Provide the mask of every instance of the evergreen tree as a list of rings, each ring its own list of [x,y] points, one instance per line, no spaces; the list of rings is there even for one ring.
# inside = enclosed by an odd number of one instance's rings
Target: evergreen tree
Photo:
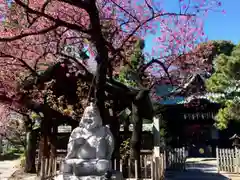
[[[141,40],[141,39],[137,41],[135,45],[133,54],[130,56],[129,65],[126,66],[121,68],[119,75],[118,80],[123,83],[130,86],[134,86],[135,87],[140,85],[141,83],[141,78],[138,72],[139,67],[143,65],[144,63],[144,59],[143,50],[145,45],[144,40]]]
[[[217,57],[214,62],[214,69],[215,71],[212,76],[208,79],[206,83],[207,89],[211,92],[217,93],[221,93],[223,96],[214,99],[216,100],[224,105],[223,108],[221,108],[216,116],[217,126],[219,129],[223,129],[227,128],[228,122],[231,120],[240,120],[240,64],[240,45],[235,46],[233,50],[230,55],[222,54]]]

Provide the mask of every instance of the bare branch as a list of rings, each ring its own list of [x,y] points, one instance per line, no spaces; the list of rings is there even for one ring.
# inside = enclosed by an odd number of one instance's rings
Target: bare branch
[[[11,55],[8,55],[2,52],[0,52],[0,56],[2,57],[6,57],[16,59],[21,62],[24,66],[25,67],[29,70],[30,70],[30,71],[33,75],[38,76],[37,72],[28,65],[23,59],[15,57]]]
[[[43,5],[41,9],[41,12],[44,13],[47,6],[51,1],[52,0],[46,0]]]
[[[74,0],[58,0],[58,1],[66,3],[77,7],[80,8],[87,10],[91,5],[91,3],[95,3],[95,1],[91,0],[83,1],[85,0],[76,0],[78,1]]]
[[[23,38],[24,37],[30,36],[33,35],[45,34],[46,33],[57,28],[58,27],[60,26],[57,24],[55,25],[54,25],[50,27],[43,29],[40,31],[32,32],[28,33],[24,33],[16,36],[3,38],[0,38],[0,42],[8,41],[12,41]]]
[[[132,33],[129,34],[126,39],[125,39],[120,47],[121,49],[127,41],[139,30],[142,26],[155,19],[156,18],[166,16],[195,16],[195,14],[188,14],[172,13],[159,13],[157,14],[153,14],[155,15],[150,18],[146,20],[137,26],[132,32]]]
[[[38,63],[41,59],[42,58],[48,54],[48,52],[44,52],[43,54],[36,59],[34,67],[34,70],[37,71],[37,67]]]
[[[155,12],[153,8],[148,2],[148,0],[145,0],[146,5],[147,5],[151,12],[152,16],[153,18],[155,14]]]
[[[161,66],[161,67],[166,74],[171,84],[173,85],[173,83],[170,75],[168,71],[168,69],[165,65],[164,63],[159,60],[153,58],[151,61],[144,65],[139,69],[140,72],[144,72],[149,66],[155,63]]]
[[[136,23],[137,21],[140,25],[140,22],[138,18],[134,16],[125,9],[118,4],[112,0],[110,1],[125,13],[127,14],[135,20],[136,20]]]
[[[41,16],[46,18],[54,22],[60,26],[68,27],[68,28],[82,32],[87,33],[89,33],[89,30],[85,29],[85,28],[78,25],[74,24],[58,19],[55,18],[42,12],[40,12],[31,8],[20,0],[15,0],[16,3],[26,9],[27,12]]]

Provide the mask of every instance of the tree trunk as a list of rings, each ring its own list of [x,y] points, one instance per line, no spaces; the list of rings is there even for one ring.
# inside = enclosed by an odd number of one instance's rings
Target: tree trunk
[[[132,119],[133,129],[130,146],[130,159],[133,160],[137,160],[138,172],[138,178],[142,177],[141,176],[140,157],[141,144],[142,138],[142,132],[143,118],[152,118],[152,106],[149,105],[149,91],[144,89],[140,91],[139,92],[135,98],[133,103],[132,104]],[[131,167],[136,167],[134,166],[133,166]]]
[[[142,133],[142,123],[143,121],[141,116],[140,115],[138,107],[134,104],[132,104],[132,118],[133,130],[130,145],[130,150],[131,168],[131,173],[134,178],[135,174],[135,160],[137,160],[138,179],[139,178],[141,177],[140,156],[141,145]]]
[[[129,121],[130,116],[128,116],[126,120],[123,121],[124,130],[123,139],[125,141],[129,139],[130,130],[129,132],[130,119]],[[127,156],[123,156],[122,163],[123,161],[123,173],[124,177],[127,176],[128,172],[128,167],[129,153]]]
[[[97,69],[96,82],[96,86],[95,93],[96,103],[99,109],[101,117],[102,117],[103,123],[104,124],[106,124],[105,111],[105,89],[106,77],[103,76],[106,76],[107,71],[104,66],[107,66],[103,63],[101,63],[97,65]]]
[[[120,123],[118,118],[117,117],[115,109],[116,103],[114,103],[112,109],[108,109],[110,110],[110,128],[112,133],[114,137],[114,151],[112,155],[112,160],[114,167],[116,170],[120,170],[120,165],[119,167],[120,163],[120,133],[119,135],[120,127]]]
[[[129,118],[131,117],[128,116],[126,120],[123,121],[124,132],[123,137],[124,135],[123,139],[125,140],[129,138],[129,127],[130,123]]]
[[[44,119],[42,119],[41,124],[41,145],[40,149],[41,155],[41,163],[40,178],[43,179],[47,176],[48,170],[47,168],[46,170],[47,164],[48,159],[49,161],[50,153],[50,141],[52,125],[52,120],[51,111],[48,111],[48,109],[44,111]]]
[[[95,1],[91,4],[91,8],[88,10],[91,24],[92,33],[91,31],[91,37],[97,51],[97,55],[96,59],[97,63],[97,69],[95,81],[96,83],[95,89],[95,93],[96,103],[99,109],[103,122],[103,124],[106,124],[105,113],[105,88],[107,71],[108,63],[108,50],[106,46],[105,40],[102,34],[98,9],[97,9]]]
[[[27,173],[36,173],[36,169],[35,160],[36,154],[37,136],[37,130],[33,130],[32,128],[33,124],[31,119],[29,117],[25,116],[25,120],[26,138],[25,155],[25,166],[24,171]]]
[[[42,138],[43,137],[40,137],[38,149],[38,155],[37,170],[37,175],[40,176],[41,170],[41,166],[42,152],[41,150],[43,146],[42,143],[43,145]]]
[[[35,159],[36,153],[37,136],[37,131],[32,130],[28,130],[30,131],[27,131],[26,136],[26,156],[25,154],[26,160],[25,167],[24,171],[28,173],[36,173]]]

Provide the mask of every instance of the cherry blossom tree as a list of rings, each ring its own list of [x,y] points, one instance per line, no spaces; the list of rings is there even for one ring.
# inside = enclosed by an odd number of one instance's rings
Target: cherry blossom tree
[[[175,0],[179,6],[179,10],[174,12],[169,12],[165,10],[162,2],[151,0],[132,1],[126,0],[88,0],[84,1],[62,0],[49,0],[45,1],[41,0],[30,0],[26,1],[14,0],[10,3],[6,0],[2,0],[2,4],[1,15],[4,20],[1,29],[0,40],[1,44],[0,53],[1,57],[0,78],[2,93],[2,102],[8,102],[9,105],[19,108],[24,104],[27,108],[33,108],[32,101],[29,104],[29,99],[42,103],[43,101],[43,93],[38,90],[38,87],[33,86],[30,97],[23,94],[19,84],[25,84],[33,79],[36,83],[40,81],[41,72],[45,70],[45,65],[57,62],[60,58],[71,59],[70,65],[74,63],[82,70],[74,74],[92,78],[95,76],[95,92],[96,102],[104,120],[105,85],[107,78],[112,79],[114,69],[112,68],[119,62],[124,62],[128,64],[126,53],[129,54],[129,42],[133,36],[143,39],[150,34],[156,34],[156,45],[153,50],[154,59],[149,59],[144,66],[139,69],[143,71],[149,70],[155,78],[156,75],[155,68],[159,74],[163,72],[170,80],[171,76],[169,72],[170,66],[176,67],[180,64],[185,64],[184,59],[180,60],[176,57],[183,53],[189,52],[198,42],[203,40],[205,36],[203,29],[203,19],[209,11],[216,11],[220,9],[221,3],[217,0]],[[96,76],[89,72],[83,60],[72,57],[63,51],[67,44],[78,48],[80,53],[87,44],[90,48],[97,63]],[[151,65],[158,64],[158,69]],[[159,29],[160,33],[155,30]]]
[[[137,3],[129,1],[111,1],[111,0],[75,2],[64,0],[60,1],[40,1],[36,2],[31,0],[26,3],[19,0],[14,0],[10,8],[5,1],[2,16],[6,17],[5,23],[10,27],[4,27],[1,33],[2,51],[2,57],[10,59],[11,63],[16,63],[9,66],[14,67],[18,66],[18,71],[14,70],[11,76],[19,76],[19,71],[22,72],[22,68],[37,76],[36,69],[41,63],[47,59],[53,61],[57,59],[51,55],[60,54],[60,50],[68,41],[82,49],[87,40],[96,52],[98,59],[98,66],[97,70],[100,75],[96,77],[97,87],[97,101],[102,113],[104,99],[98,99],[104,96],[104,90],[103,85],[106,80],[105,74],[108,72],[111,77],[111,66],[107,65],[115,60],[120,59],[124,61],[125,57],[123,47],[133,35],[144,38],[149,34],[154,34],[158,27],[162,33],[157,39],[157,47],[160,51],[153,50],[154,54],[159,55],[161,59],[165,56],[172,55],[164,64],[165,67],[169,66],[176,55],[179,55],[179,49],[184,53],[190,49],[204,36],[202,18],[210,10],[214,10],[222,4],[218,1],[195,0],[191,3],[183,0],[179,0],[179,12],[166,12],[164,9],[164,4],[153,1],[145,1]],[[12,88],[13,83],[9,83],[8,88]],[[1,72],[9,72],[7,68]],[[162,59],[157,61],[162,63]],[[9,80],[14,77],[8,77]],[[58,42],[61,37],[62,41]],[[7,64],[5,59],[3,62]],[[99,92],[102,96],[98,96]]]

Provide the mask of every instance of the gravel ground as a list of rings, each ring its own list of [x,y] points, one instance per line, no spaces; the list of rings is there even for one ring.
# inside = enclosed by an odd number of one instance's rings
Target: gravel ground
[[[19,169],[20,160],[18,159],[16,160],[8,160],[0,161],[0,180],[8,180],[11,175],[18,169]]]
[[[15,171],[8,180],[39,180],[39,179],[36,174],[29,174],[24,172],[23,169],[19,169]]]

